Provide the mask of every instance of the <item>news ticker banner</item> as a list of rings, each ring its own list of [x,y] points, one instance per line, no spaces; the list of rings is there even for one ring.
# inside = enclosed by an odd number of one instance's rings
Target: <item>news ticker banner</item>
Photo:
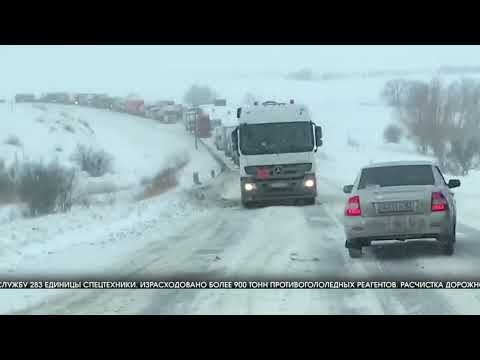
[[[0,280],[0,289],[480,289],[480,281],[176,281],[74,281],[4,281]]]

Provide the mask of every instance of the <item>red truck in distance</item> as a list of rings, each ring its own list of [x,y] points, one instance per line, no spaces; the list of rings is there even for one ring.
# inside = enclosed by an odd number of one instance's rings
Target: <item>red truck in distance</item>
[[[143,117],[145,110],[145,104],[143,99],[139,99],[135,98],[136,99],[127,99],[126,104],[126,112],[135,115],[142,115]]]

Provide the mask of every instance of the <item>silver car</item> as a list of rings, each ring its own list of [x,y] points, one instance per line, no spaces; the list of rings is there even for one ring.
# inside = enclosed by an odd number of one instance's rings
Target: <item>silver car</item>
[[[362,253],[362,247],[371,245],[371,241],[419,239],[429,238],[438,240],[443,252],[448,255],[452,255],[454,251],[454,244],[456,240],[456,205],[452,188],[460,187],[460,181],[455,179],[446,182],[439,168],[435,163],[423,161],[414,162],[393,162],[373,164],[362,168],[353,185],[345,186],[343,190],[348,195],[344,215],[344,228],[346,236],[345,246],[348,250],[351,258],[360,257]]]

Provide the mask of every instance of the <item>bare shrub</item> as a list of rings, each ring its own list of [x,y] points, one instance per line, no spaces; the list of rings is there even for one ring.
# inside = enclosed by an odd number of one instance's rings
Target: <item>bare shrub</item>
[[[313,71],[309,68],[303,68],[293,73],[288,75],[287,78],[288,78],[299,81],[310,81],[314,80],[314,76]]]
[[[88,147],[84,145],[77,145],[76,151],[72,154],[71,159],[73,161],[79,166],[81,170],[87,172],[90,176],[95,177],[99,177],[104,175],[107,173],[112,172],[113,168],[113,158],[110,154],[103,150],[99,149],[95,149]]]
[[[0,158],[0,204],[3,204],[13,202],[15,198],[15,190],[14,181],[11,174],[5,166],[4,160]]]
[[[92,204],[92,202],[89,196],[85,194],[75,194],[72,198],[72,204],[78,206],[80,206],[86,208],[90,208]]]
[[[177,176],[178,172],[182,169],[188,164],[189,160],[186,156],[183,158],[177,158],[174,163],[170,166],[160,171],[151,179],[147,181],[147,179],[143,179],[142,182],[148,183],[143,193],[140,197],[139,200],[153,197],[161,194],[174,187],[178,184]]]
[[[37,109],[44,111],[47,111],[47,107],[45,105],[41,104],[33,104],[32,106]]]
[[[151,179],[147,177],[142,177],[140,183],[141,186],[146,186],[152,183],[152,179]]]
[[[106,195],[105,202],[106,204],[111,206],[115,205],[116,201],[117,201],[116,197],[114,193],[110,193]]]
[[[213,103],[214,99],[217,98],[216,92],[209,87],[205,86],[193,85],[188,90],[184,97],[185,102],[190,105],[196,106],[200,105]]]
[[[88,122],[80,118],[79,117],[78,122],[81,124],[88,130],[89,130],[91,134],[94,134],[94,131],[90,126]]]
[[[118,186],[112,181],[98,178],[88,178],[83,181],[79,181],[78,190],[79,195],[83,195],[87,196],[96,195],[100,194],[113,193],[119,190]]]
[[[21,141],[18,136],[14,135],[10,135],[4,140],[4,144],[14,146],[21,147],[23,146]]]
[[[71,125],[67,124],[63,126],[64,130],[68,131],[69,132],[74,134],[75,132],[74,128]]]
[[[349,135],[348,134],[347,141],[347,145],[354,148],[358,148],[360,144],[353,138]]]
[[[27,161],[21,165],[17,186],[17,190],[20,200],[28,205],[30,216],[36,216],[54,213],[59,211],[64,212],[70,210],[72,203],[72,192],[75,175],[73,170],[61,167],[57,162],[52,162],[46,165],[41,162]]]
[[[259,102],[259,97],[258,97],[251,93],[247,92],[244,96],[243,103],[248,105],[252,105],[256,102]]]
[[[444,162],[444,166],[447,171],[455,175],[459,175],[466,176],[470,170],[478,168],[480,165],[480,137],[478,136],[463,137],[463,138],[458,137],[450,141],[450,149],[446,154],[446,158]]]
[[[389,124],[384,130],[383,136],[385,143],[391,143],[398,144],[400,141],[402,137],[403,133],[403,131],[400,126],[393,124]]]
[[[387,103],[388,105],[396,107],[401,106],[402,102],[403,103],[408,84],[406,80],[400,79],[394,79],[387,82],[382,91],[381,96]]]
[[[151,185],[147,186],[143,194],[143,198],[148,198],[152,197],[157,196],[174,187],[178,184],[176,174],[177,172],[175,168],[168,168],[161,171],[154,177]]]

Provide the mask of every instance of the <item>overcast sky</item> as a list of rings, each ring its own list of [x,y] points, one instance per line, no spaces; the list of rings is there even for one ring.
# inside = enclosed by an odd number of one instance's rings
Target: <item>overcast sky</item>
[[[480,65],[480,46],[400,46],[396,45],[380,46],[222,46],[99,46],[0,46],[0,93],[4,96],[10,96],[16,92],[27,91],[39,92],[56,90],[77,91],[117,91],[116,96],[129,89],[142,93],[143,89],[151,88],[153,83],[177,81],[185,83],[195,81],[205,82],[216,74],[231,74],[283,73],[293,71],[303,67],[310,67],[318,71],[359,71],[363,70],[433,68],[443,65]]]

